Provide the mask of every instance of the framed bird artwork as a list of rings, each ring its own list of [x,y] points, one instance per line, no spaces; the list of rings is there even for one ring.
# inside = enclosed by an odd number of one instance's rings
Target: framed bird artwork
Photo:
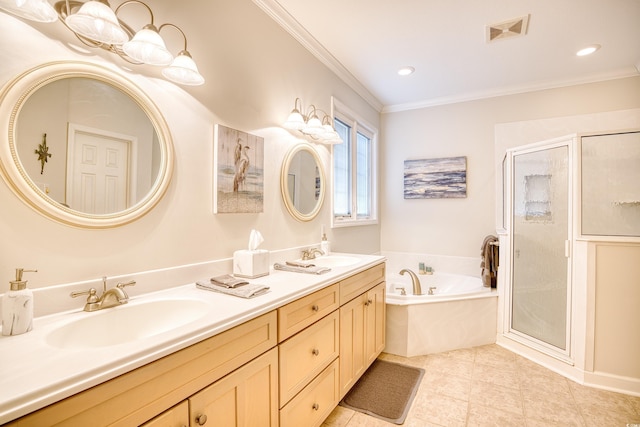
[[[264,138],[217,124],[214,133],[214,164],[213,213],[262,213],[264,209]]]

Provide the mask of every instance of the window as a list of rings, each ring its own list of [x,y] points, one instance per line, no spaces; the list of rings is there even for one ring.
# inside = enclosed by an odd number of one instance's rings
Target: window
[[[376,200],[376,134],[372,127],[366,125],[345,107],[334,101],[334,127],[344,142],[343,144],[334,145],[332,158],[333,162],[333,219],[332,226],[337,227],[351,225],[359,225],[377,223]]]

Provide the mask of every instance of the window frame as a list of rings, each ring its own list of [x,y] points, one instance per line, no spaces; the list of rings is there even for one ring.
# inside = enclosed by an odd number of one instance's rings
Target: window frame
[[[351,176],[351,217],[335,215],[335,199],[334,146],[331,147],[331,227],[336,228],[378,224],[378,130],[356,113],[344,104],[332,97],[331,108],[331,116],[351,127],[351,136],[352,140],[350,168]],[[358,218],[357,207],[357,137],[359,133],[370,139],[371,156],[370,163],[370,205],[371,213],[367,218]]]

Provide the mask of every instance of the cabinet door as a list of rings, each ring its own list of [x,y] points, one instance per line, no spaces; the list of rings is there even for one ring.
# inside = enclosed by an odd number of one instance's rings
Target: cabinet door
[[[278,357],[277,348],[275,348],[235,371],[189,398],[191,426],[200,426],[204,425],[217,427],[256,426],[274,427],[278,426]]]
[[[385,297],[385,283],[382,283],[367,292],[367,299],[365,303],[366,308],[365,313],[366,324],[365,325],[365,344],[366,366],[368,367],[375,360],[385,347],[385,316],[386,312]]]
[[[367,308],[365,304],[367,300],[366,294],[363,294],[344,305],[340,309],[340,398],[342,398],[366,369],[366,360],[365,335],[364,335],[366,319],[365,313]]]
[[[340,309],[340,398],[344,396],[382,351],[385,345],[385,281],[344,305]]]
[[[141,427],[185,427],[189,426],[189,416],[188,403],[186,400],[181,403],[166,411],[149,421],[143,424]]]

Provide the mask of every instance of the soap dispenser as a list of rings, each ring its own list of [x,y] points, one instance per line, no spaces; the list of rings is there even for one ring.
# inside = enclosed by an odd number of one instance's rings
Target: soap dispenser
[[[2,335],[6,336],[23,334],[32,330],[33,316],[33,292],[26,287],[28,281],[22,280],[23,272],[37,272],[37,270],[25,270],[22,268],[16,268],[16,279],[10,282],[10,290],[2,297]]]
[[[320,248],[324,255],[328,255],[330,251],[330,244],[328,240],[324,229],[324,224],[322,227],[322,234],[321,239]]]

